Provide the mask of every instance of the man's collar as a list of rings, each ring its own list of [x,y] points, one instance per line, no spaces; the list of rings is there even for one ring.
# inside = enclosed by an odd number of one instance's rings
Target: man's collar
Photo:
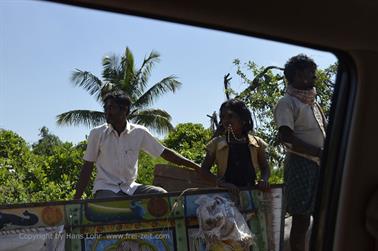
[[[118,134],[116,130],[114,128],[110,123],[107,123],[107,126],[106,133],[109,134],[113,131]],[[129,122],[127,121],[126,120],[126,125],[125,130],[121,133],[126,133],[127,135],[130,131],[131,130],[131,126]]]
[[[131,122],[126,121],[126,129],[125,127],[126,133],[129,133],[131,128],[130,123]]]

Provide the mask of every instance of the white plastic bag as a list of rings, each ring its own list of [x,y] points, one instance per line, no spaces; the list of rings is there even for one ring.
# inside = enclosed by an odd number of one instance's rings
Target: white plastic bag
[[[199,224],[199,230],[198,237],[204,239],[207,249],[216,242],[223,241],[234,242],[243,248],[247,248],[253,244],[253,236],[245,220],[240,212],[230,200],[218,195],[211,197],[206,195],[202,195],[194,202],[199,205],[196,212]]]

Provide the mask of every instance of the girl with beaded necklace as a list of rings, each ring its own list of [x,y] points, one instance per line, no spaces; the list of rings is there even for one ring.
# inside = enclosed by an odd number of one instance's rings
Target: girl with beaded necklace
[[[244,102],[235,99],[231,99],[222,104],[219,111],[220,117],[221,135],[214,138],[206,145],[206,156],[201,166],[202,177],[213,180],[216,178],[217,186],[225,187],[234,192],[238,191],[240,187],[252,187],[256,185],[256,170],[260,170],[261,174],[261,178],[257,184],[260,189],[267,189],[269,185],[268,181],[270,174],[268,163],[265,150],[267,144],[260,138],[251,134],[253,130],[253,123],[251,114]],[[218,168],[216,177],[211,174],[210,169],[214,162]]]

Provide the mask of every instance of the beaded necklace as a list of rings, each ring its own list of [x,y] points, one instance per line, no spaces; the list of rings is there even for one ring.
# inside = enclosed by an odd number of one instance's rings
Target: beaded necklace
[[[227,141],[230,142],[230,134],[231,134],[235,141],[240,142],[245,142],[245,137],[243,136],[240,138],[236,137],[236,136],[231,125],[232,124],[229,124],[227,130],[228,134],[227,132]]]

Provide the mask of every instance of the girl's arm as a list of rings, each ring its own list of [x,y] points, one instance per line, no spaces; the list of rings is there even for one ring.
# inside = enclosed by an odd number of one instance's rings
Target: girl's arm
[[[259,182],[258,186],[262,189],[267,189],[269,186],[269,182],[270,172],[267,155],[265,149],[264,150],[258,151],[258,157],[261,175],[261,179]]]
[[[210,172],[211,167],[214,163],[215,159],[215,156],[212,154],[208,152],[207,153],[201,165],[201,167],[199,170],[200,177],[207,181],[215,184],[213,185],[216,186],[217,182],[217,177]]]
[[[214,155],[208,152],[207,152],[206,156],[201,166],[201,172],[200,174],[202,178],[214,184],[214,186],[219,187],[225,188],[235,196],[238,198],[239,192],[239,188],[233,184],[229,183],[227,183],[222,179],[217,178],[217,177],[210,172],[210,169],[214,163],[215,159]]]

